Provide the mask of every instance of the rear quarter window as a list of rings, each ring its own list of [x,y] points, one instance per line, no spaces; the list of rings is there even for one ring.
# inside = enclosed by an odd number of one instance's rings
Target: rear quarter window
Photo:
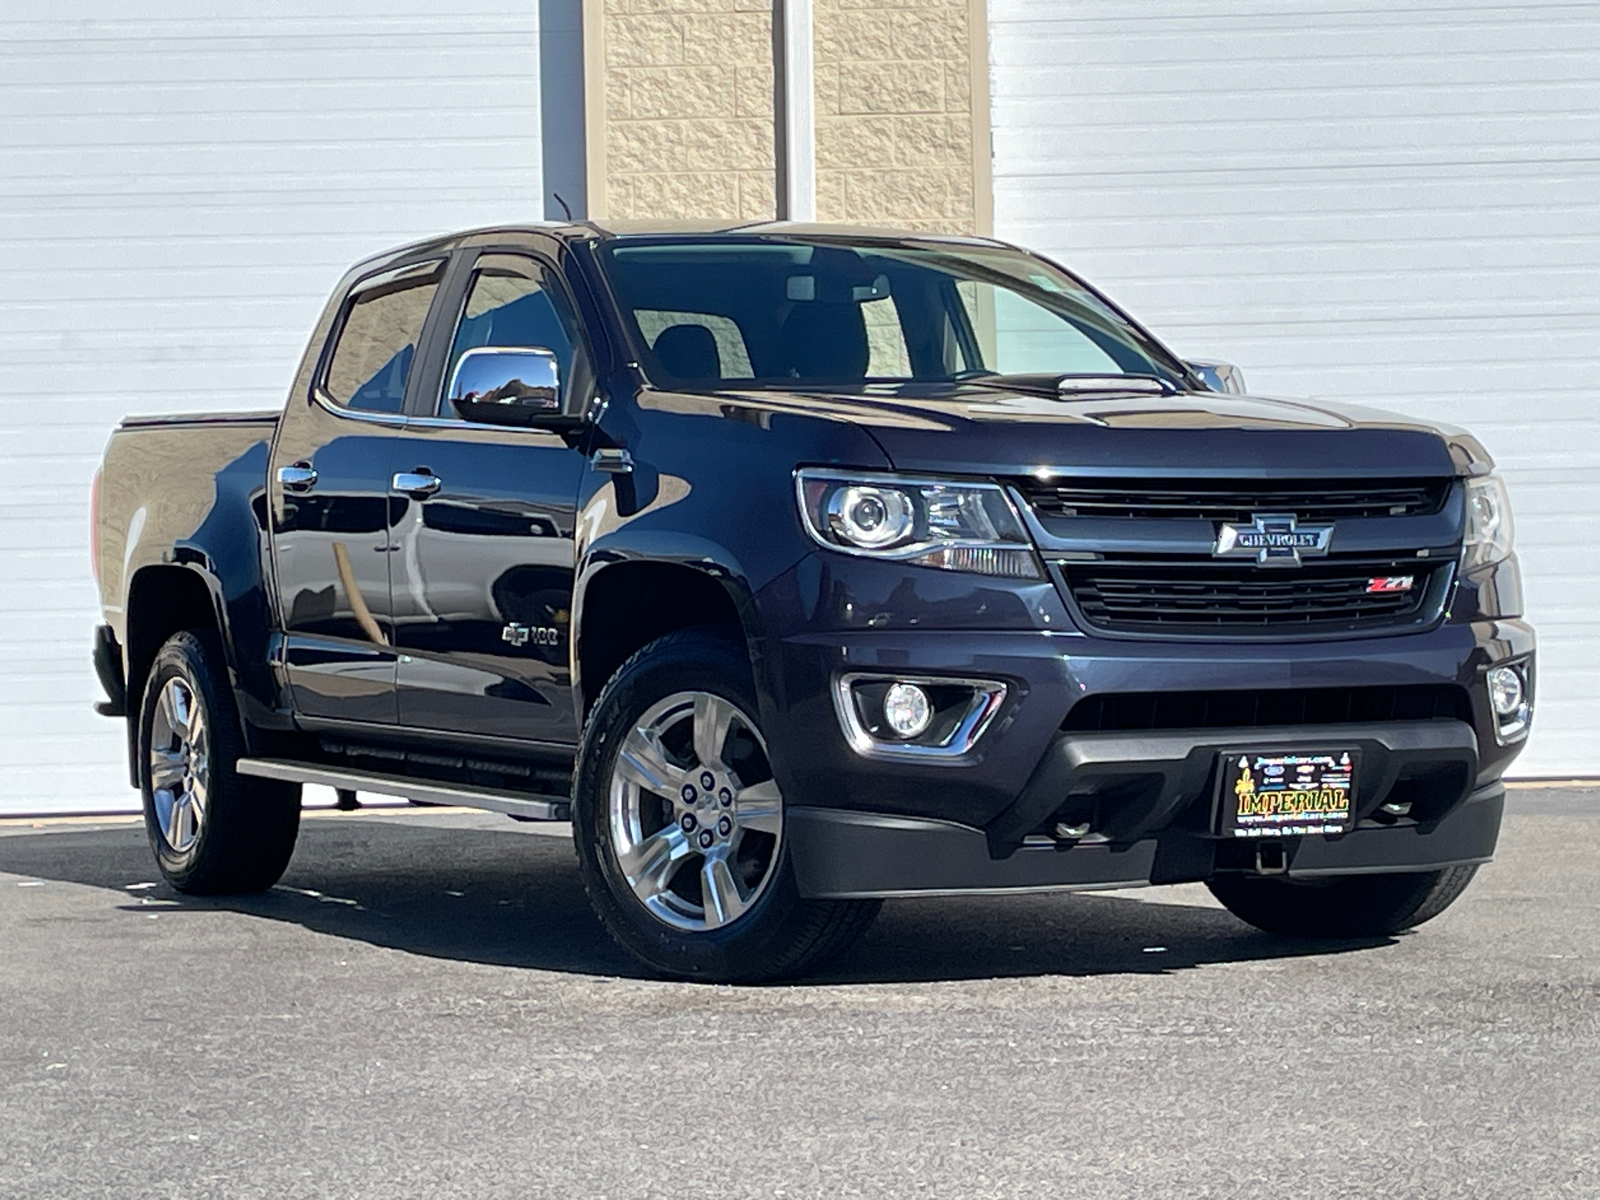
[[[365,289],[349,299],[323,382],[323,389],[336,404],[355,410],[398,414],[402,410],[406,387],[421,332],[438,287],[437,273],[425,278],[398,281]]]

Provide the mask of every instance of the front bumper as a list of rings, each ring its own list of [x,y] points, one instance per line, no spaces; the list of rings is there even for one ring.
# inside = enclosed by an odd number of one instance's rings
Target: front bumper
[[[1491,666],[1533,660],[1533,631],[1518,619],[1445,623],[1426,633],[1358,640],[1212,644],[1135,642],[1036,632],[859,631],[788,638],[771,650],[773,756],[793,817],[791,853],[803,892],[813,896],[879,896],[963,891],[1100,887],[1207,879],[1220,870],[1256,869],[1256,845],[1216,836],[1215,808],[1217,756],[1226,750],[1358,748],[1357,826],[1344,836],[1287,838],[1272,845],[1273,869],[1286,864],[1289,874],[1430,870],[1449,864],[1485,861],[1493,852],[1501,808],[1499,778],[1522,744],[1499,742],[1483,679]],[[1109,694],[1417,686],[1457,689],[1464,706],[1455,719],[1081,732],[1066,729],[1068,713],[1084,698]],[[848,745],[829,697],[831,681],[851,672],[969,677],[1007,681],[1006,707],[969,756],[946,763],[887,762],[863,756]],[[1057,823],[1091,826],[1093,839],[1050,838]]]
[[[1399,790],[1404,775],[1406,814],[1431,826],[1444,819],[1466,798],[1478,774],[1477,740],[1471,727],[1458,720],[1426,720],[1379,725],[1279,726],[1149,734],[1058,734],[1019,799],[988,823],[985,832],[996,855],[1020,846],[1027,835],[1053,819],[1067,797],[1082,798],[1068,819],[1085,823],[1111,842],[1130,843],[1186,817],[1189,828],[1213,829],[1216,815],[1202,801],[1212,794],[1219,757],[1244,749],[1298,751],[1357,750],[1359,766],[1354,782],[1356,821],[1370,819]]]
[[[949,822],[843,810],[799,808],[790,811],[788,833],[800,893],[807,898],[884,898],[979,893],[1104,889],[1207,880],[1221,873],[1261,871],[1263,843],[1227,841],[1174,830],[1126,844],[1027,845],[1002,858],[994,858],[984,830]],[[1474,794],[1432,827],[1411,820],[1384,827],[1362,826],[1338,838],[1305,837],[1284,839],[1271,871],[1295,878],[1374,873],[1422,872],[1489,861],[1496,845],[1504,805],[1504,785],[1494,784]]]

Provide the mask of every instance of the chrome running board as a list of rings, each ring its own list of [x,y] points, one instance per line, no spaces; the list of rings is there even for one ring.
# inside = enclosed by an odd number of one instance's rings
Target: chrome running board
[[[317,784],[342,790],[374,792],[434,804],[467,807],[498,812],[528,820],[563,821],[570,819],[570,802],[564,797],[534,796],[497,789],[419,780],[412,777],[390,775],[275,759],[240,758],[234,766],[238,774],[289,782]]]

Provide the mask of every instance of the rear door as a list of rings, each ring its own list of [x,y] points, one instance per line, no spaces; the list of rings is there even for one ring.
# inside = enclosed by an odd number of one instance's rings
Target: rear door
[[[309,395],[290,397],[276,440],[269,476],[273,523],[272,552],[285,636],[284,665],[296,712],[307,716],[392,724],[396,720],[395,671],[397,660],[390,603],[391,489],[406,398],[424,324],[442,283],[444,260],[436,257],[359,281],[345,300]]]
[[[569,661],[575,549],[576,497],[586,464],[582,454],[556,433],[469,423],[457,418],[445,397],[457,358],[474,346],[537,347],[553,351],[560,367],[565,411],[578,412],[587,399],[588,359],[569,294],[551,264],[530,254],[482,253],[464,275],[438,390],[423,413],[408,421],[401,440],[401,468],[390,498],[399,511],[390,563],[398,666],[399,717],[401,725],[570,745],[577,740]],[[426,492],[407,488],[420,480],[428,481]]]

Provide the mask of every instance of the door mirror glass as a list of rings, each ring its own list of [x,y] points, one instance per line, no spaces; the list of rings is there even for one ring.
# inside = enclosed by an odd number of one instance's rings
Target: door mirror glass
[[[1242,373],[1234,364],[1218,361],[1192,360],[1186,363],[1189,369],[1199,377],[1211,391],[1232,394],[1244,394],[1246,390]]]
[[[450,403],[463,420],[480,423],[521,427],[529,427],[546,423],[551,417],[560,415],[560,370],[555,352],[541,347],[480,347],[465,351],[459,358],[447,391]]]

